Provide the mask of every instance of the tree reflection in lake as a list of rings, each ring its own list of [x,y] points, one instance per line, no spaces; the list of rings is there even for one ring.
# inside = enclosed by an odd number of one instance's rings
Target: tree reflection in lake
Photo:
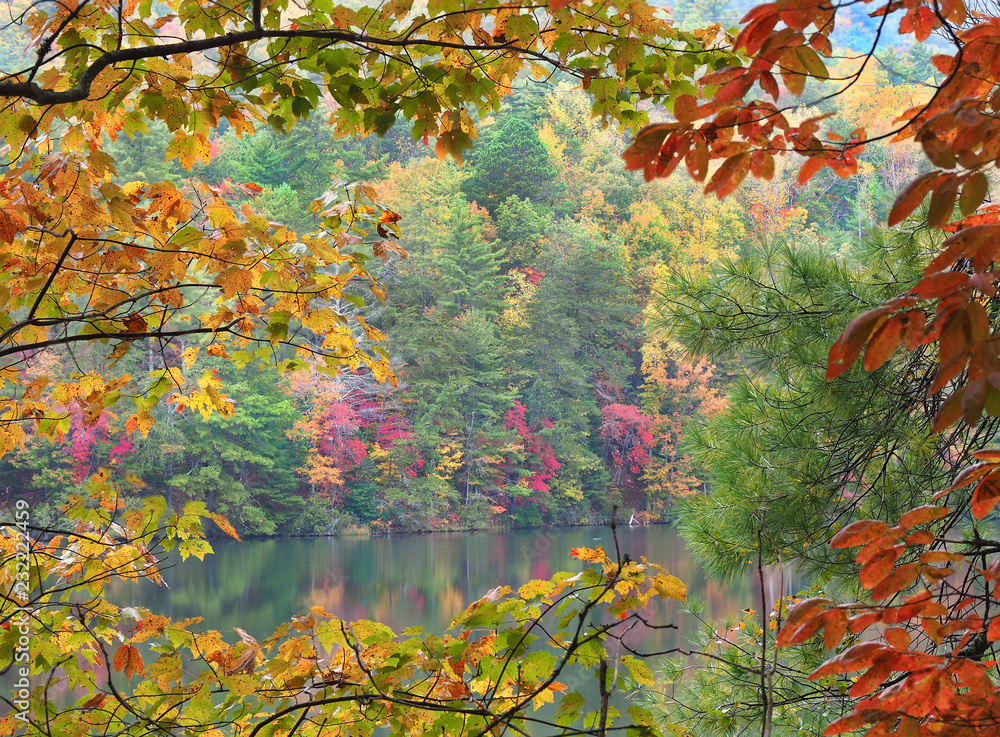
[[[317,605],[347,621],[372,619],[386,623],[398,632],[409,626],[423,626],[427,632],[441,633],[457,613],[500,583],[517,587],[534,578],[548,578],[557,570],[578,571],[584,564],[569,555],[573,547],[603,545],[613,551],[612,535],[606,526],[466,533],[439,533],[370,538],[273,539],[238,543],[216,542],[215,553],[204,560],[168,561],[165,574],[170,590],[147,584],[118,584],[108,589],[109,598],[117,604],[142,606],[175,619],[202,615],[204,629],[230,630],[237,625],[262,640],[293,615]],[[717,618],[759,605],[759,591],[751,576],[724,586],[708,581],[674,530],[660,526],[618,528],[621,551],[636,560],[641,556],[660,564],[687,584],[689,595],[705,600],[705,618]],[[680,612],[684,605],[671,601],[650,612],[656,624],[676,623],[678,629],[634,633],[627,644],[649,653],[686,644],[685,633],[698,622]]]

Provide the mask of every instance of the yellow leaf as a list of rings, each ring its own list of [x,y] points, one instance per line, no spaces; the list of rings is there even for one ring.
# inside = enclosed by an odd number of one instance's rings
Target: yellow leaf
[[[547,703],[554,703],[554,697],[551,689],[549,688],[544,689],[535,696],[532,701],[534,710],[537,710]]]
[[[194,364],[200,351],[199,347],[192,346],[184,349],[182,352],[182,356],[185,368],[190,369]]]
[[[687,601],[685,584],[678,577],[665,573],[658,575],[652,579],[652,583],[653,587],[660,598],[667,598],[680,601]]]
[[[553,590],[554,585],[551,581],[541,580],[533,580],[519,588],[517,595],[523,599],[531,599],[540,596],[547,596]]]
[[[147,185],[145,181],[130,181],[122,187],[122,192],[130,197],[140,195],[142,191]]]
[[[227,535],[239,541],[241,538],[225,517],[219,514],[212,513],[211,518]]]

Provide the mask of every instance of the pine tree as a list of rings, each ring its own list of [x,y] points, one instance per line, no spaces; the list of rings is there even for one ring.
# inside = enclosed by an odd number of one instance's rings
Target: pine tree
[[[829,530],[862,518],[893,520],[946,485],[968,442],[968,431],[958,430],[945,439],[934,436],[922,404],[934,358],[920,352],[895,356],[887,367],[867,374],[860,365],[834,382],[826,381],[828,347],[856,314],[910,287],[936,244],[924,233],[878,233],[851,254],[852,261],[835,260],[822,248],[794,248],[780,241],[752,247],[740,260],[724,258],[706,274],[678,276],[662,284],[653,309],[658,310],[661,333],[679,339],[689,352],[718,362],[740,356],[750,372],[730,389],[728,408],[709,419],[689,425],[687,448],[696,462],[710,470],[709,495],[690,499],[680,511],[681,531],[693,552],[718,576],[733,577],[755,564],[759,546],[764,563],[796,563],[804,574],[843,573],[852,581],[853,570],[839,566],[827,547]],[[979,432],[996,432],[987,425]]]
[[[512,194],[498,206],[495,212],[496,231],[500,246],[506,255],[507,263],[514,267],[527,267],[533,264],[540,252],[542,243],[551,224],[551,219],[539,211],[529,199],[521,199]]]
[[[499,246],[497,239],[487,240],[485,217],[464,200],[458,200],[452,206],[444,223],[444,232],[436,261],[439,265],[442,289],[439,299],[449,313],[455,315],[466,309],[479,310],[490,319],[495,318],[503,307],[504,280],[500,273],[498,252]]]
[[[403,372],[413,394],[421,398],[413,409],[413,428],[418,444],[431,461],[424,476],[415,483],[426,491],[425,498],[431,507],[437,507],[443,496],[465,505],[499,491],[502,486],[498,465],[490,460],[491,452],[507,435],[502,419],[513,404],[514,392],[508,385],[500,342],[495,325],[479,310],[469,310],[454,319],[438,308],[425,314],[401,331],[400,347],[409,365]]]
[[[599,431],[602,421],[599,403],[612,402],[631,379],[632,368],[627,359],[627,345],[637,339],[635,320],[638,310],[629,286],[622,247],[578,222],[564,222],[546,243],[533,269],[544,275],[533,292],[522,322],[513,328],[510,340],[515,376],[522,387],[521,398],[528,410],[529,425],[536,426],[546,417],[555,424],[547,439],[551,441],[562,466],[554,485],[558,490],[560,480],[596,495],[595,504],[602,499],[610,479],[601,462]]]
[[[555,179],[556,172],[534,126],[519,117],[512,116],[505,119],[497,130],[476,154],[472,174],[462,187],[468,199],[488,209],[491,213],[510,196],[537,201],[547,199],[547,185]]]

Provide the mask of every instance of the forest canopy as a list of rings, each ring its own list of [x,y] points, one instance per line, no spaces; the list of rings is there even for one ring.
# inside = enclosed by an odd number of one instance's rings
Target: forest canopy
[[[157,546],[203,557],[202,520],[230,535],[324,534],[352,524],[375,532],[605,521],[621,508],[631,522],[676,521],[694,553],[721,579],[755,568],[761,587],[758,611],[704,631],[692,650],[654,674],[642,660],[621,658],[646,705],[629,714],[639,732],[770,733],[995,734],[996,551],[992,521],[1000,469],[994,438],[1000,410],[995,264],[1000,222],[988,199],[997,159],[996,10],[955,1],[873,4],[867,16],[817,0],[757,5],[730,24],[728,2],[691,2],[668,11],[636,2],[527,4],[387,3],[377,7],[254,1],[225,7],[185,0],[127,3],[97,2],[13,4],[0,52],[4,173],[0,185],[0,381],[0,481],[34,517],[4,532],[5,624],[27,608],[35,633],[56,633],[32,668],[86,688],[74,711],[50,706],[48,685],[34,691],[37,730],[50,735],[208,728],[321,733],[341,703],[369,732],[383,718],[397,731],[487,732],[526,724],[525,710],[557,699],[566,722],[603,736],[611,725],[606,616],[638,624],[652,598],[686,599],[683,583],[648,562],[598,548],[575,550],[587,571],[490,592],[458,617],[445,639],[338,619],[318,608],[263,642],[238,629],[239,643],[143,612],[121,612],[104,597],[105,578],[159,578]],[[595,672],[601,706],[588,713],[559,677],[570,666]],[[766,571],[791,566],[817,582],[809,592],[766,594]],[[545,650],[529,650],[545,612],[561,618]],[[113,676],[155,675],[147,692],[117,690]],[[184,685],[181,654],[203,663],[198,686]],[[38,544],[18,575],[21,538]],[[339,658],[321,667],[314,640]],[[13,627],[0,637],[5,653],[18,647]]]

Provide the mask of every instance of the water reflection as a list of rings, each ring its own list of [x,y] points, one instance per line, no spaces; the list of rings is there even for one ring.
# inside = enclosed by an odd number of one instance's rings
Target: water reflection
[[[398,631],[415,625],[440,634],[463,608],[500,583],[516,587],[534,578],[547,578],[559,570],[579,571],[584,564],[569,555],[572,547],[601,545],[614,548],[609,529],[595,527],[526,531],[400,535],[387,538],[335,538],[271,540],[216,544],[216,553],[204,560],[171,561],[165,574],[170,590],[148,584],[117,584],[108,588],[109,599],[121,605],[139,605],[176,619],[202,615],[204,629],[230,630],[237,625],[263,640],[279,625],[316,604],[345,620],[375,619]],[[759,588],[751,576],[723,587],[707,579],[672,529],[657,526],[619,529],[620,548],[637,560],[641,556],[660,564],[687,584],[689,593],[706,601],[705,617],[716,618],[759,604]],[[647,631],[639,637],[630,637],[630,645],[657,652],[684,644],[687,631],[698,622],[681,614],[682,604],[667,601],[652,612],[658,624],[676,623],[678,630]]]

